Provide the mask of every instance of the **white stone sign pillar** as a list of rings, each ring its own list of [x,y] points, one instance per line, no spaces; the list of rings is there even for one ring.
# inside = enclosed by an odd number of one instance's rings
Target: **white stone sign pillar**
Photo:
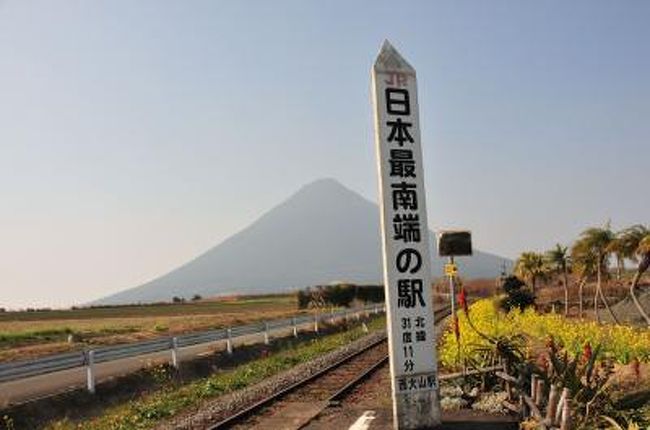
[[[386,293],[387,319],[393,401],[394,426],[399,430],[429,428],[440,425],[440,409],[438,393],[437,358],[435,346],[433,305],[431,283],[431,266],[419,123],[416,78],[415,70],[386,40],[372,68],[372,88],[380,197],[384,279]]]

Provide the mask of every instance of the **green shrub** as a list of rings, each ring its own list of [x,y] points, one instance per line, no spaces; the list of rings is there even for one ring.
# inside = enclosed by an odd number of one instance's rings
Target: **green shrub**
[[[500,307],[507,312],[514,308],[522,310],[533,305],[535,301],[535,297],[522,280],[515,276],[509,276],[504,279],[502,287],[506,295],[500,302]]]

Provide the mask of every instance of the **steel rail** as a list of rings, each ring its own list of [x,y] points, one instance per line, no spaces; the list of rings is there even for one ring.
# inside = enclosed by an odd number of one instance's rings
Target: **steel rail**
[[[387,337],[384,335],[379,339],[356,352],[346,356],[318,371],[290,385],[235,413],[208,428],[210,430],[224,429],[248,417],[253,413],[261,409],[281,397],[294,391],[299,388],[348,362],[353,359],[363,354],[374,347],[387,341]]]
[[[344,357],[316,372],[276,392],[271,394],[255,403],[227,417],[207,428],[209,430],[220,430],[228,428],[239,423],[284,396],[338,368],[370,350],[378,345],[387,341],[387,336],[384,334],[380,339],[364,347],[360,350]],[[354,388],[380,368],[384,366],[390,356],[386,355],[362,371],[351,380],[329,397],[326,404],[334,404],[339,401]],[[450,305],[446,305],[434,310],[434,324],[437,325],[451,313]],[[312,419],[319,415],[327,406],[312,417]]]
[[[387,353],[386,355],[362,372],[331,396],[328,398],[328,405],[336,404],[350,392],[355,387],[365,380],[386,364],[389,360],[389,356]],[[450,315],[450,306],[446,306],[438,309],[434,314],[434,325],[438,324],[445,318]],[[436,312],[439,315],[435,315]]]
[[[368,378],[387,363],[389,359],[388,353],[375,363],[367,368],[341,388],[336,392],[329,397],[327,401],[328,406],[334,405],[339,403],[351,390],[357,386],[362,382]],[[319,414],[323,411],[321,410]]]

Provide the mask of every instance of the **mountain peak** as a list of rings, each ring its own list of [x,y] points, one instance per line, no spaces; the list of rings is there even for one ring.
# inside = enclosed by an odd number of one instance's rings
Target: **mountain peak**
[[[174,270],[150,282],[103,299],[98,303],[130,303],[169,300],[174,296],[191,297],[194,293],[206,296],[233,294],[279,292],[342,280],[359,283],[380,283],[382,278],[379,209],[376,204],[331,178],[317,179],[304,186],[286,200],[268,211],[252,224],[199,256]],[[502,258],[476,251],[474,257],[460,262],[464,269],[463,273],[470,277],[486,277],[498,274]],[[442,260],[433,253],[435,274],[442,273]]]
[[[308,207],[316,211],[323,210],[331,211],[335,208],[351,204],[354,202],[363,205],[370,205],[372,203],[356,192],[348,188],[335,179],[331,178],[322,178],[309,183],[303,186],[295,193],[288,198],[283,204],[279,205],[276,209],[286,206],[297,206]],[[275,211],[272,208],[271,212]]]
[[[327,178],[320,178],[308,183],[302,187],[301,187],[299,191],[307,190],[311,192],[316,192],[321,190],[332,189],[351,191],[347,188],[337,180],[328,176]]]

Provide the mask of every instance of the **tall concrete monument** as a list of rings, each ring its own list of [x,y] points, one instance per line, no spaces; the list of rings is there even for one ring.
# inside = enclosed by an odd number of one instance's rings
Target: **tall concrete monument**
[[[386,296],[394,423],[398,430],[430,428],[440,425],[440,409],[438,393],[437,357],[435,345],[433,305],[431,283],[431,263],[420,136],[416,74],[414,69],[389,42],[385,40],[372,69],[372,91],[379,186],[384,281]]]

